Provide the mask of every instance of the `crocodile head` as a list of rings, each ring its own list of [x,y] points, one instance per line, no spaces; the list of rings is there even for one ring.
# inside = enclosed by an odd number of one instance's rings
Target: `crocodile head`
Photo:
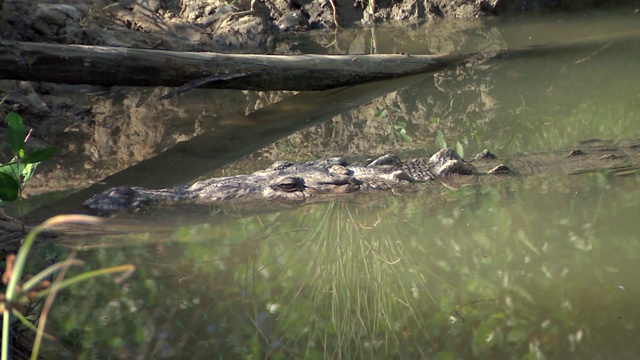
[[[218,202],[230,200],[237,200],[243,202],[259,202],[263,200],[287,202],[299,202],[325,194],[341,194],[353,192],[359,190],[362,183],[346,165],[345,161],[339,158],[331,158],[297,164],[279,161],[266,169],[258,171],[250,175],[244,175],[221,178],[215,178],[197,182],[190,186],[181,188],[177,187],[172,190],[174,194],[180,193],[182,198],[192,198],[197,201],[212,202]]]
[[[382,156],[374,160],[350,164],[340,158],[331,158],[295,164],[290,162],[277,162],[268,168],[249,175],[241,175],[203,180],[190,185],[182,185],[166,189],[146,189],[135,187],[120,186],[95,195],[85,202],[85,206],[97,212],[108,213],[126,209],[137,209],[153,202],[187,200],[210,203],[236,200],[246,203],[253,202],[257,204],[265,200],[281,202],[301,202],[313,199],[327,198],[334,194],[342,194],[356,192],[360,190],[384,190],[392,188],[398,184],[418,181],[433,180],[439,177],[455,174],[462,175],[472,174],[472,168],[467,164],[452,150],[443,149],[428,160],[420,159],[404,164],[394,155],[390,154]]]
[[[473,167],[467,163],[454,151],[450,149],[442,149],[426,161],[418,160],[411,163],[403,164],[399,158],[391,153],[359,165],[348,164],[340,158],[331,158],[300,164],[295,164],[288,162],[277,162],[267,169],[254,173],[253,176],[262,176],[274,180],[265,185],[262,194],[267,200],[302,201],[324,194],[341,194],[354,192],[363,189],[374,189],[383,190],[391,188],[396,184],[418,181],[433,180],[439,177],[444,177],[454,175],[473,175]]]
[[[301,171],[296,172],[292,171],[290,175],[270,174],[265,177],[271,179],[263,189],[262,194],[267,200],[286,201],[303,201],[307,199],[315,197],[321,194],[341,194],[354,192],[360,189],[362,182],[354,176],[354,172],[341,164],[334,164],[327,168],[317,167],[309,167]]]
[[[124,209],[134,209],[144,207],[151,201],[151,198],[145,194],[144,190],[141,188],[125,186],[118,186],[94,195],[83,204],[85,207],[99,214],[106,214],[121,211]]]

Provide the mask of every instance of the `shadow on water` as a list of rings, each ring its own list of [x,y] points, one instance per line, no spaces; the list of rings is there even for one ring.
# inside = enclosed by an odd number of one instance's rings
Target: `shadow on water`
[[[146,160],[108,177],[104,180],[54,203],[28,214],[28,220],[35,222],[41,221],[52,213],[78,212],[82,209],[81,204],[92,195],[114,186],[128,184],[135,178],[135,186],[152,187],[167,187],[191,181],[209,172],[251,153],[292,133],[317,124],[339,114],[393,91],[398,90],[429,76],[422,74],[402,78],[350,87],[313,93],[300,93],[247,115],[246,122],[241,127],[233,126],[196,136],[188,141],[179,143],[161,154]]]

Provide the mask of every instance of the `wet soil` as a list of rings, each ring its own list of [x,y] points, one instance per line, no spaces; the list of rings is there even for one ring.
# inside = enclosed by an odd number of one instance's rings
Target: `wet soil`
[[[181,51],[243,52],[259,53],[276,51],[275,43],[284,33],[314,29],[332,29],[360,24],[373,24],[392,21],[425,21],[443,18],[470,18],[511,13],[536,13],[549,10],[571,10],[606,5],[607,0],[578,0],[570,1],[544,0],[328,0],[321,1],[303,0],[242,0],[236,1],[214,0],[125,0],[121,1],[99,0],[95,1],[85,0],[44,1],[26,0],[4,0],[0,4],[0,38],[7,40],[53,42],[72,44],[99,45],[163,49]]]

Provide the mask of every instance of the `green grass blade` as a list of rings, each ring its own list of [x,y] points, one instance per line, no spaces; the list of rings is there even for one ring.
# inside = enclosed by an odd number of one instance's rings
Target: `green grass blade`
[[[3,318],[2,337],[2,345],[1,360],[7,360],[9,355],[9,350],[10,328],[10,319],[11,311],[8,309],[7,304],[4,304]]]
[[[48,227],[65,223],[73,223],[96,224],[102,221],[100,219],[95,217],[83,215],[60,215],[52,218],[37,226],[28,234],[19,250],[15,261],[12,275],[7,286],[6,299],[10,305],[15,298],[17,286],[18,282],[22,276],[28,254],[38,234]]]
[[[96,277],[110,274],[119,273],[124,273],[119,277],[114,280],[118,283],[122,281],[132,273],[135,269],[135,265],[122,265],[109,268],[101,269],[96,270],[80,274],[70,279],[65,280],[58,285],[58,290],[63,289],[70,286],[83,281],[89,280]],[[50,289],[45,289],[37,293],[37,296],[44,296],[50,293],[52,289],[48,288]]]
[[[47,278],[52,274],[57,271],[66,266],[82,266],[86,263],[81,260],[75,259],[70,262],[66,261],[60,262],[52,265],[48,267],[30,279],[24,284],[22,288],[22,292],[27,292]]]
[[[36,333],[38,329],[34,326],[32,322],[19,312],[17,311],[13,311],[12,314],[16,316],[21,322],[24,325]],[[44,338],[45,337],[50,340],[56,339],[52,336],[48,334],[44,334]]]

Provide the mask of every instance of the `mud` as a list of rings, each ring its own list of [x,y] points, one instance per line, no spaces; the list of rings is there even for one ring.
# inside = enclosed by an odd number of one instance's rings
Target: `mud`
[[[95,1],[85,0],[44,1],[26,0],[4,0],[0,5],[0,37],[5,40],[55,42],[71,44],[100,45],[163,49],[182,51],[247,52],[255,53],[276,51],[275,43],[288,32],[315,29],[332,29],[360,24],[374,24],[393,20],[412,21],[425,21],[443,18],[469,18],[517,12],[531,13],[552,10],[571,10],[606,5],[606,0],[399,0],[290,0],[242,0],[236,1],[214,0],[124,0],[120,1],[100,0]]]

